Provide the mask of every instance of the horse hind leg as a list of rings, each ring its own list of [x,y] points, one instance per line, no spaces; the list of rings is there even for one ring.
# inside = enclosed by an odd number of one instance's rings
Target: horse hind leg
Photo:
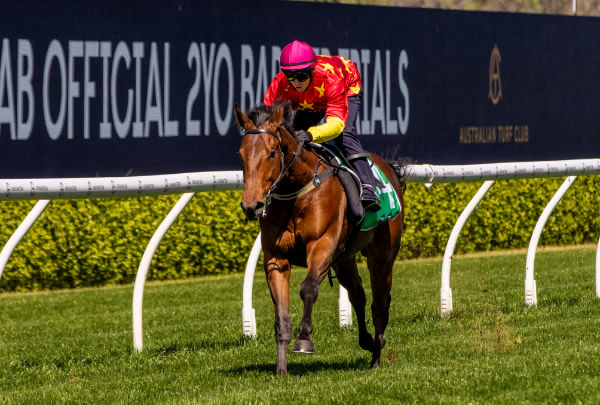
[[[372,359],[370,366],[372,368],[377,368],[380,364],[380,360],[381,352],[386,342],[384,336],[384,332],[387,326],[389,318],[389,309],[392,296],[388,295],[384,305],[382,308],[378,308],[375,303],[372,306],[373,321],[375,325],[375,337],[373,341]]]
[[[375,336],[373,342],[371,368],[377,368],[380,364],[381,351],[385,345],[384,333],[389,321],[389,312],[391,300],[392,274],[392,270],[396,254],[383,254],[386,252],[374,252],[378,249],[372,249],[368,258],[368,266],[370,274],[373,302],[371,307],[373,322],[375,329]],[[397,253],[397,248],[390,250]]]
[[[336,270],[338,281],[348,292],[348,296],[356,315],[359,332],[359,344],[362,349],[373,352],[373,337],[367,330],[365,317],[366,297],[364,289],[362,285],[362,280],[358,272],[355,257],[351,257],[343,262],[336,263]]]

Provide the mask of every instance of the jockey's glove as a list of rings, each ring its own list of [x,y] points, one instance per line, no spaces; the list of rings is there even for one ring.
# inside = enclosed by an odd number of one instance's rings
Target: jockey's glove
[[[295,137],[298,142],[303,142],[305,143],[312,142],[313,138],[312,134],[309,132],[304,130],[300,130],[295,132]]]

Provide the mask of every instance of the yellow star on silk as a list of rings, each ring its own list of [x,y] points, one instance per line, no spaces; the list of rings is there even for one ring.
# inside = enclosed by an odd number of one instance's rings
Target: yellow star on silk
[[[314,90],[318,91],[320,97],[323,97],[325,91],[324,82],[322,82],[320,87],[314,87]]]
[[[313,108],[314,103],[307,103],[305,99],[304,102],[300,103],[299,104],[299,108],[303,110],[312,110]]]
[[[349,66],[349,60],[345,58],[341,57],[339,58],[341,59],[345,66],[346,71],[349,73],[351,73]]]
[[[357,84],[356,86],[353,86],[349,88],[353,93],[358,94],[360,91],[360,85]]]
[[[321,64],[322,68],[323,66],[324,71],[330,70],[333,73],[335,73],[334,68],[331,64],[327,63]]]

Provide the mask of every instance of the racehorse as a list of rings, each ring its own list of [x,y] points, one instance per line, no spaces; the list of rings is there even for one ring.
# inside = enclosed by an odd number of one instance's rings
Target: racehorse
[[[308,268],[307,275],[300,287],[300,296],[304,304],[303,314],[293,352],[315,353],[314,345],[310,337],[312,330],[312,309],[318,295],[319,285],[328,274],[330,267],[334,268],[340,284],[347,289],[350,301],[356,314],[359,331],[359,346],[372,353],[371,368],[379,367],[381,351],[385,343],[384,332],[388,323],[391,297],[392,269],[399,247],[403,228],[404,208],[402,189],[403,183],[391,164],[374,154],[369,155],[386,175],[396,192],[402,208],[399,215],[368,231],[359,231],[348,216],[348,201],[342,185],[337,177],[331,176],[313,189],[315,173],[322,173],[327,167],[315,154],[298,143],[293,136],[292,113],[288,103],[279,102],[271,106],[256,106],[245,114],[236,104],[234,114],[243,136],[239,152],[242,163],[244,182],[241,206],[248,220],[259,220],[264,258],[264,268],[275,311],[275,338],[277,345],[277,374],[287,374],[287,349],[292,337],[292,323],[289,316],[289,282],[292,265]],[[358,271],[355,256],[360,251],[366,255],[372,290],[372,315],[375,332],[375,338],[367,330],[365,316],[366,297]]]

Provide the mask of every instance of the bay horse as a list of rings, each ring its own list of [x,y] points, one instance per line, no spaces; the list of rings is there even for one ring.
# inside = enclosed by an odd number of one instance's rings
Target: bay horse
[[[319,286],[328,273],[330,266],[335,269],[339,283],[346,288],[357,318],[360,347],[372,353],[371,368],[379,367],[381,351],[385,343],[384,332],[388,323],[392,281],[392,268],[400,246],[404,214],[403,183],[391,165],[373,153],[369,155],[386,175],[398,195],[402,213],[371,230],[358,232],[356,225],[348,217],[348,203],[344,189],[337,177],[333,176],[312,189],[314,172],[320,173],[327,167],[315,154],[299,145],[293,135],[292,112],[288,103],[278,102],[271,106],[256,106],[245,115],[236,104],[234,114],[243,136],[239,152],[243,168],[244,184],[241,206],[248,220],[259,220],[264,258],[264,268],[275,311],[275,338],[277,345],[277,374],[287,374],[287,349],[292,337],[292,323],[289,316],[289,282],[292,265],[308,268],[307,275],[300,287],[300,296],[304,304],[303,314],[293,352],[315,353],[314,345],[311,339],[313,305],[317,299]],[[375,332],[375,338],[367,330],[365,316],[366,297],[358,271],[355,256],[360,250],[366,255],[372,290],[372,315]]]

